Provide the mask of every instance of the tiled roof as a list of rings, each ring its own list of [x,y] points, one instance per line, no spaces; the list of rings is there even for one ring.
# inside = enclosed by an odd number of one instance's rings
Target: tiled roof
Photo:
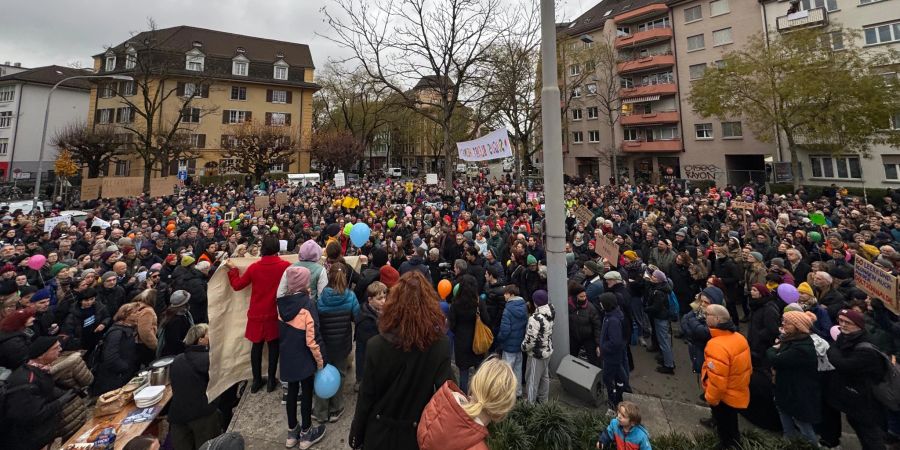
[[[91,75],[94,73],[82,69],[78,69],[54,65],[49,66],[40,67],[0,77],[0,83],[12,81],[51,85],[55,84],[61,80],[72,76],[85,75]],[[92,85],[89,81],[82,79],[77,79],[64,82],[61,86],[77,89],[90,90]]]

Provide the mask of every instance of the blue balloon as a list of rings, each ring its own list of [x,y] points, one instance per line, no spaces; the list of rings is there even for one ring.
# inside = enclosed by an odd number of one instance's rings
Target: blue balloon
[[[371,229],[367,224],[360,222],[353,225],[349,235],[352,243],[357,247],[362,247],[368,240],[371,234]]]
[[[317,371],[314,381],[314,390],[317,397],[324,399],[328,399],[334,396],[340,388],[341,382],[341,377],[339,372],[332,364],[328,364],[322,369]]]

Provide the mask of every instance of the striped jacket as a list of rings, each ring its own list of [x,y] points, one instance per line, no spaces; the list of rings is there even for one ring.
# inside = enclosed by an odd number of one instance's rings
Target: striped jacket
[[[553,324],[555,316],[555,312],[552,306],[548,304],[538,307],[533,314],[529,317],[524,341],[522,342],[521,349],[531,357],[539,359],[547,359],[553,354],[552,341]]]

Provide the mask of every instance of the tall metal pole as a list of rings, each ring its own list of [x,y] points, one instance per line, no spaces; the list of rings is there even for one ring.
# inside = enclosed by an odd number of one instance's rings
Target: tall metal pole
[[[541,94],[544,172],[544,189],[546,216],[548,284],[548,292],[550,301],[555,310],[556,316],[552,338],[554,349],[551,359],[551,371],[555,372],[562,358],[569,353],[569,336],[567,282],[565,251],[565,206],[563,184],[563,170],[560,101],[557,73],[556,33],[554,0],[541,0],[541,38],[542,46],[541,53],[542,85]]]

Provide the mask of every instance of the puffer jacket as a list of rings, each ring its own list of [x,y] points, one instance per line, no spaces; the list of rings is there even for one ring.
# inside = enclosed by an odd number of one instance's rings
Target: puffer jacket
[[[95,368],[95,379],[91,389],[91,394],[97,396],[123,386],[137,373],[139,366],[136,342],[137,336],[136,325],[132,322],[117,322],[107,331],[102,345],[97,351],[102,352],[99,356],[99,367]]]
[[[531,357],[539,359],[547,359],[553,354],[552,339],[553,325],[555,317],[555,312],[551,304],[546,304],[538,307],[535,311],[529,318],[524,341],[522,343],[521,350]]]
[[[63,407],[68,401],[61,390],[55,386],[50,374],[40,369],[26,364],[20,367],[10,375],[8,382],[9,390],[6,395],[5,401],[7,405],[15,405],[15,414],[8,414],[0,424],[0,448],[7,450],[32,450],[41,448],[52,442],[59,427]]]
[[[486,297],[485,304],[487,310],[490,318],[491,318],[490,323],[485,322],[495,334],[499,333],[499,329],[503,313],[506,303],[504,296],[505,285],[499,283],[492,285],[486,285],[485,293]]]
[[[61,437],[64,441],[74,434],[87,421],[88,415],[88,409],[84,399],[76,396],[62,406],[59,427],[54,435]]]
[[[89,370],[80,352],[75,351],[71,352],[63,352],[51,367],[51,373],[57,385],[67,388],[78,389],[90,386],[93,383],[94,377],[93,373]]]
[[[602,325],[600,315],[596,309],[590,302],[586,301],[582,304],[578,304],[570,298],[569,303],[569,326],[570,340],[573,345],[589,340],[593,340],[597,348],[600,346],[600,333]]]
[[[611,311],[606,311],[603,317],[601,332],[601,345],[602,359],[607,362],[612,362],[623,361],[624,354],[626,343],[624,339],[624,316],[621,309],[617,308]]]
[[[417,429],[417,441],[421,450],[487,450],[488,446],[484,442],[489,433],[485,426],[477,422],[468,415],[462,407],[458,399],[466,397],[452,381],[446,381],[435,393],[423,411]]]
[[[500,330],[496,337],[497,344],[500,349],[505,352],[520,352],[522,343],[525,337],[528,320],[528,314],[527,307],[524,300],[520,297],[513,297],[507,301],[501,321]]]
[[[316,306],[307,293],[298,293],[291,295],[280,297],[276,300],[279,316],[280,373],[282,381],[290,382],[301,381],[314,374],[318,368],[324,365],[319,317],[316,310]]]
[[[353,334],[351,325],[359,314],[360,310],[359,304],[354,293],[350,289],[345,290],[343,294],[339,294],[330,287],[325,287],[317,302],[317,307],[321,328],[321,333],[328,361],[336,361],[347,357],[351,350]]]
[[[704,354],[705,358],[701,373],[701,381],[704,391],[706,400],[709,405],[715,406],[722,402],[734,408],[743,409],[749,405],[750,397],[750,391],[749,387],[752,370],[752,366],[749,346],[745,337],[737,332],[733,324],[727,323],[710,330],[712,337],[705,347]]]
[[[648,317],[652,320],[668,320],[669,316],[669,293],[672,289],[668,282],[652,283],[647,292],[647,296],[645,302],[645,311]]]

